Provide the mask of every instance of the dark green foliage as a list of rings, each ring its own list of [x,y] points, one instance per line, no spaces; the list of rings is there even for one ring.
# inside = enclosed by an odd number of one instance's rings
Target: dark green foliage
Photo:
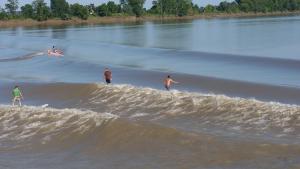
[[[8,19],[8,15],[5,11],[5,10],[0,7],[0,20],[7,20]]]
[[[146,13],[150,14],[163,16],[167,15],[180,16],[193,15],[203,13],[228,13],[251,12],[261,12],[259,13],[294,11],[300,11],[300,0],[236,0],[232,2],[224,1],[215,6],[211,5],[207,5],[206,7],[200,7],[197,5],[192,3],[192,0],[152,0],[152,5],[151,9],[147,10],[143,7],[146,0],[120,0],[120,3],[118,4],[111,0],[96,7],[92,4],[85,6],[78,4],[78,3],[70,5],[68,4],[67,0],[50,0],[50,8],[45,2],[45,0],[33,0],[32,5],[28,4],[21,7],[21,13],[17,12],[19,1],[17,0],[6,0],[5,9],[0,8],[0,20],[4,20],[20,18],[31,18],[40,21],[46,20],[49,18],[54,17],[66,20],[71,19],[72,16],[78,17],[82,19],[88,19],[89,15],[100,16],[127,15],[134,15],[139,17]]]
[[[108,11],[113,14],[114,13],[121,13],[121,6],[117,4],[116,5],[113,1],[109,1],[107,4]]]
[[[120,0],[121,11],[123,14],[134,15],[133,12],[132,8],[127,2],[127,0]]]
[[[16,11],[18,8],[18,0],[7,0],[7,3],[5,5],[6,8],[9,13],[10,14],[14,16],[15,14],[16,16]]]
[[[134,15],[133,10],[133,9],[130,5],[126,4],[124,6],[123,4],[122,11],[123,13],[129,15]]]
[[[110,16],[111,14],[108,10],[108,8],[106,4],[103,4],[99,6],[96,8],[97,15],[102,17],[105,16]]]
[[[156,2],[159,13],[159,14],[163,16],[167,14],[167,15],[171,15],[171,14],[175,15],[176,13],[176,8],[177,10],[176,4],[176,0],[157,0],[157,2]]]
[[[193,8],[193,12],[196,14],[202,13],[201,12],[201,11],[200,7],[196,4],[195,4],[191,7]]]
[[[204,13],[216,13],[217,11],[217,7],[212,5],[207,5],[204,10]]]
[[[98,16],[112,16],[113,14],[120,13],[122,12],[121,7],[121,5],[118,5],[113,2],[114,1],[109,1],[109,2],[105,4],[105,3],[97,7],[96,10]]]
[[[188,15],[189,11],[192,11],[193,4],[192,4],[191,0],[177,0],[177,8],[176,15],[179,16],[184,16]]]
[[[217,8],[218,11],[229,13],[236,13],[240,11],[238,3],[234,2],[229,2],[223,1],[225,2],[221,2]]]
[[[71,19],[71,15],[66,13],[64,14],[60,17],[60,19],[65,20],[70,20]]]
[[[137,17],[141,17],[144,12],[144,8],[143,8],[145,1],[146,0],[121,0],[120,2],[124,9],[123,11],[125,11],[130,14],[131,12]]]
[[[228,13],[249,12],[265,12],[288,11],[295,11],[300,10],[300,0],[236,0],[233,2],[229,2],[225,1],[221,2],[218,6],[208,5],[204,7],[199,8],[198,6],[193,4],[190,0],[153,0],[151,9],[148,10],[149,13],[154,14],[159,14],[163,16],[166,15],[173,15],[182,16],[187,15],[190,13],[194,14],[201,13],[213,13],[224,12]]]
[[[33,18],[33,12],[34,14],[32,5],[28,4],[27,4],[21,7],[21,13],[23,17],[28,18]]]
[[[154,12],[155,10],[159,14],[163,16],[166,15],[170,15],[183,16],[188,15],[189,11],[191,13],[193,13],[193,10],[194,6],[191,0],[154,0],[153,3],[152,11]],[[198,10],[197,7],[199,6],[196,6],[196,11]]]
[[[45,0],[36,0],[32,2],[33,10],[33,16],[34,14],[33,18],[39,21],[43,21],[48,19],[51,16],[50,9],[46,4],[44,1]]]
[[[266,12],[285,11],[291,11],[300,10],[300,0],[236,0],[236,2],[239,6],[240,10],[244,12]]]
[[[81,5],[77,3],[74,4],[70,6],[70,10],[72,15],[80,18],[84,20],[88,19],[89,13],[88,8],[85,6]]]
[[[160,13],[159,6],[158,2],[155,0],[156,1],[152,1],[152,6],[148,11],[149,13],[154,14],[159,14]]]
[[[128,3],[132,8],[133,13],[138,17],[142,16],[143,12],[144,12],[143,7],[143,6],[145,2],[145,0],[128,0]]]
[[[51,11],[53,16],[58,17],[64,19],[66,19],[68,16],[70,12],[69,11],[69,4],[65,1],[67,0],[51,0],[50,3]]]

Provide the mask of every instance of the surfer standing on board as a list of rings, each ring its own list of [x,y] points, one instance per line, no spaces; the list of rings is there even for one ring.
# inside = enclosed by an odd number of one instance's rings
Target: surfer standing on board
[[[23,96],[21,91],[18,86],[15,86],[15,87],[12,92],[13,98],[13,99],[12,103],[13,101],[12,105],[15,106],[15,102],[18,101],[19,102],[19,106],[22,106],[21,101],[22,98],[23,100]]]
[[[169,74],[166,79],[164,81],[164,85],[167,91],[168,90],[169,92],[172,83],[175,83],[176,84],[180,82],[177,82],[172,79],[171,80],[171,76]]]
[[[107,84],[110,84],[112,80],[112,72],[107,68],[105,68],[104,73],[104,78]]]

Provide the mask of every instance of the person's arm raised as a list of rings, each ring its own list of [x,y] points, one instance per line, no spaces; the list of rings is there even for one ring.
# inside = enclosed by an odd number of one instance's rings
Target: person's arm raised
[[[173,83],[178,84],[179,82],[172,80],[170,81]]]

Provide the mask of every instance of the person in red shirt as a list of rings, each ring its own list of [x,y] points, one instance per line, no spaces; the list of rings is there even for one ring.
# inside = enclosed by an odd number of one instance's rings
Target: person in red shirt
[[[104,73],[104,79],[108,85],[109,84],[110,84],[112,80],[112,72],[107,68],[105,68]]]

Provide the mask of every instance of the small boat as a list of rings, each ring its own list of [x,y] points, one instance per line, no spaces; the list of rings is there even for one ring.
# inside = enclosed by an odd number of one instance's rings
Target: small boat
[[[58,50],[56,50],[53,52],[52,50],[48,50],[48,56],[56,56],[61,57],[59,56],[64,56],[62,51]]]

